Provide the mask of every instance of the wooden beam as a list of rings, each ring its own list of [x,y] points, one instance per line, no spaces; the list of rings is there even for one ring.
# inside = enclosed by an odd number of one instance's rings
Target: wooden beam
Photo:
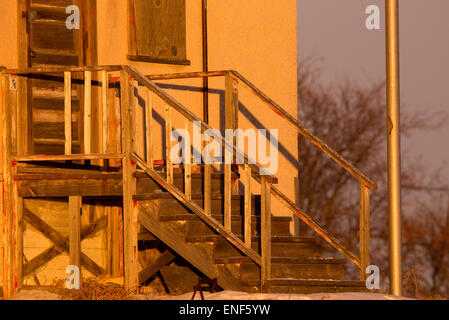
[[[109,152],[109,116],[108,101],[109,79],[109,75],[107,71],[101,71],[102,77],[102,153],[106,153]]]
[[[44,221],[27,209],[24,209],[24,220],[30,224],[43,234],[44,236],[55,244],[55,248],[50,248],[30,262],[35,266],[44,263],[44,264],[49,260],[44,260],[46,257],[47,259],[55,254],[57,255],[62,252],[70,252],[70,248],[69,241],[65,238],[57,231],[50,226]],[[80,264],[95,276],[99,276],[104,275],[104,270],[85,254],[81,253],[81,260]],[[90,232],[89,234],[94,232],[99,225],[104,222],[103,229],[107,219],[103,217],[104,220],[99,220],[99,224],[93,224],[80,235],[82,239],[87,238],[83,234]],[[27,274],[35,270],[27,266],[26,269]]]
[[[261,188],[261,253],[262,257],[261,276],[262,291],[267,293],[268,289],[268,282],[271,277],[271,210],[271,183],[262,177]]]
[[[146,89],[145,113],[146,136],[146,156],[147,162],[150,168],[154,168],[154,164],[153,145],[153,124],[152,120],[153,106],[152,95],[150,90]]]
[[[177,257],[173,254],[168,250],[167,250],[159,257],[153,263],[149,264],[143,268],[143,269],[139,274],[139,283],[141,284],[145,282],[161,269],[165,266],[169,264],[171,262]]]
[[[82,198],[78,196],[69,197],[69,259],[70,265],[78,267],[81,273],[81,212]]]
[[[2,225],[1,227],[3,235],[3,293],[5,298],[9,298],[16,293],[18,289],[17,282],[15,253],[16,235],[14,231],[16,226],[14,197],[14,189],[12,177],[14,173],[13,164],[11,157],[14,153],[14,146],[16,145],[15,134],[15,114],[17,99],[16,95],[10,88],[11,75],[2,75],[2,87],[1,91],[2,105],[2,112],[1,116],[2,122],[2,139],[3,179],[3,202]]]
[[[91,154],[92,150],[91,144],[92,136],[92,71],[85,71],[84,92],[84,147],[83,154]]]
[[[26,156],[15,156],[11,157],[11,160],[17,162],[24,162],[55,161],[66,161],[87,160],[91,160],[114,159],[122,159],[122,153],[112,153],[110,154],[91,154],[83,155],[79,154],[71,155],[48,155]]]
[[[360,183],[360,279],[364,281],[367,277],[366,273],[366,269],[370,264],[370,189],[362,183]]]
[[[190,121],[187,119],[185,119],[185,131],[188,136],[184,138],[184,153],[185,151],[184,158],[184,190],[186,197],[187,201],[192,199],[192,194],[191,163],[191,155],[190,132]]]
[[[65,155],[72,155],[72,111],[71,100],[72,96],[71,83],[71,72],[64,72],[64,99],[65,103],[64,108],[64,117],[65,139]]]
[[[54,245],[40,254],[24,265],[24,269],[23,271],[24,277],[33,273],[38,269],[60,254],[64,252],[64,250]],[[81,241],[98,232],[106,227],[106,218],[102,217],[90,225],[84,228],[81,232]],[[67,243],[68,239],[64,238]]]
[[[17,184],[13,182],[13,194],[14,216],[13,236],[14,242],[13,247],[14,245],[14,282],[15,290],[20,290],[23,285],[23,234],[24,230],[23,215],[23,198],[18,195],[18,191]],[[15,173],[18,167],[14,166],[13,172]]]
[[[136,149],[133,149],[133,143],[131,134],[133,127],[132,119],[135,111],[133,101],[134,92],[128,74],[122,70],[121,75],[122,131],[122,143],[124,155],[122,163],[123,181],[123,201],[124,223],[124,259],[125,277],[124,281],[125,287],[131,290],[136,290],[139,285],[138,280],[138,229],[137,212],[132,198],[136,191],[136,180],[134,177],[135,165],[131,158],[131,153]]]
[[[170,184],[174,183],[173,182],[173,167],[172,160],[170,155],[171,151],[171,146],[172,124],[172,115],[171,108],[168,104],[165,107],[165,140],[166,144],[165,148],[166,152],[166,174],[167,182]]]
[[[238,112],[238,84],[228,73],[225,77],[225,127],[228,131],[230,128],[233,132],[237,129],[236,116]],[[225,146],[224,182],[224,192],[225,196],[224,207],[224,225],[227,230],[231,232],[231,209],[232,181],[231,177],[232,175],[232,164],[234,157],[234,150]],[[227,141],[229,144],[236,145],[235,138]],[[226,139],[230,139],[227,136]]]
[[[56,73],[71,72],[73,73],[89,71],[92,72],[105,70],[110,72],[119,71],[123,70],[123,66],[119,65],[97,65],[95,66],[83,66],[79,67],[61,66],[53,66],[37,67],[21,69],[7,69],[2,71],[2,73],[7,74],[25,75],[28,74],[43,74]]]
[[[78,179],[56,180],[29,180],[22,181],[20,180],[17,182],[18,186],[19,196],[27,198],[52,197],[84,196],[96,197],[110,196],[116,196],[118,197],[123,195],[123,187],[121,179],[110,178],[112,179]]]
[[[37,273],[33,273],[33,280],[37,286],[41,286],[41,284],[36,274]],[[25,255],[23,255],[23,260],[26,266],[29,262]]]
[[[244,234],[245,244],[248,248],[252,248],[252,236],[251,232],[252,228],[252,219],[251,196],[251,167],[245,164],[244,169],[244,176],[243,174],[244,184]]]

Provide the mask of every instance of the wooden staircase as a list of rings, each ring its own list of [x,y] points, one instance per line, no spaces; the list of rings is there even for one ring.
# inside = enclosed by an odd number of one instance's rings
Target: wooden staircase
[[[136,201],[140,224],[152,235],[161,241],[210,279],[217,278],[219,286],[225,289],[252,292],[261,292],[260,267],[237,249],[184,206],[170,194],[155,186],[154,192],[136,195],[132,198]],[[271,246],[272,254],[272,266],[269,292],[288,293],[351,292],[366,291],[365,283],[361,281],[345,281],[344,271],[345,259],[320,258],[316,246],[315,239],[311,237],[297,237],[290,234],[291,217],[281,216],[271,216],[272,228]],[[224,220],[223,212],[224,200],[224,175],[216,172],[212,177],[212,217],[220,223]],[[232,198],[232,232],[243,240],[244,230],[244,196],[236,193]],[[252,249],[260,254],[260,195],[252,195]],[[203,206],[203,175],[198,173],[192,176],[192,198],[199,206]],[[175,185],[182,189],[183,183],[183,174],[175,174]],[[140,178],[138,185],[148,187],[150,181],[137,174]]]
[[[4,115],[2,146],[6,152],[3,158],[4,199],[2,203],[6,213],[2,223],[6,247],[5,274],[6,295],[17,291],[22,275],[22,247],[15,245],[22,236],[23,199],[29,197],[51,198],[49,197],[69,198],[70,230],[70,241],[56,237],[49,226],[44,227],[57,248],[59,242],[64,251],[69,251],[71,264],[81,266],[80,207],[83,198],[94,197],[100,201],[119,203],[123,210],[123,243],[124,283],[127,288],[136,289],[145,277],[139,273],[139,248],[143,249],[143,238],[157,239],[169,248],[157,261],[144,267],[147,276],[172,261],[174,252],[207,278],[216,278],[223,289],[256,292],[308,293],[321,292],[364,291],[365,268],[369,265],[369,191],[377,188],[376,184],[312,133],[240,74],[234,71],[146,76],[131,66],[94,66],[90,67],[52,67],[2,71],[2,88],[6,93],[2,104]],[[271,108],[278,115],[357,179],[360,184],[360,255],[356,256],[327,230],[301,209],[275,186],[280,181],[260,166],[249,161],[248,157],[226,138],[215,137],[232,156],[244,159],[242,164],[223,164],[220,171],[214,172],[211,164],[201,163],[197,169],[189,161],[175,168],[170,156],[173,112],[182,117],[187,130],[199,125],[202,134],[212,128],[152,81],[160,79],[215,77],[225,76],[226,106],[226,128],[235,129],[239,105],[237,84],[245,86]],[[64,123],[54,128],[55,134],[64,138],[63,150],[53,150],[56,154],[38,154],[18,148],[15,138],[22,125],[14,121],[18,106],[15,92],[9,89],[8,81],[13,77],[37,75],[63,74],[59,81],[57,91],[64,91]],[[320,237],[347,259],[322,258],[318,254],[314,238],[292,236],[289,232],[292,214],[297,216]],[[156,138],[152,128],[153,116],[153,99],[160,99],[165,105],[165,137]],[[118,106],[110,101],[110,73],[120,73],[119,118],[110,118],[110,109]],[[97,131],[102,139],[96,142],[100,153],[92,153],[91,111],[94,107],[102,118]],[[78,108],[84,119],[83,135],[77,135],[72,120],[78,96],[83,96],[85,101]],[[345,281],[344,265],[348,259],[360,269],[360,281]],[[154,146],[159,144],[166,150],[163,163],[154,160]],[[46,174],[20,176],[19,168],[34,169],[36,165]],[[84,88],[84,96],[81,91],[70,90],[79,73],[85,74],[79,86]],[[284,211],[272,215],[271,198],[278,200]],[[98,86],[100,105],[91,99],[93,86]],[[136,109],[140,101],[144,103],[143,119],[137,119]],[[186,159],[191,159],[192,145],[185,142]],[[138,122],[146,124],[142,133],[136,129]],[[260,194],[254,194],[253,183],[260,185]],[[82,142],[79,153],[73,145],[74,141]],[[82,170],[74,172],[70,165],[75,164]],[[147,234],[142,234],[140,227],[146,229]],[[120,162],[111,166],[111,161]]]

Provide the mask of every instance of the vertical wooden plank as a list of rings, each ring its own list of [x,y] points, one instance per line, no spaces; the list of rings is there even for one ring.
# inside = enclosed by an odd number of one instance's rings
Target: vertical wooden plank
[[[261,275],[262,291],[267,292],[268,290],[268,281],[271,275],[271,182],[262,175],[261,184],[261,250],[262,258]]]
[[[235,113],[238,109],[238,90],[237,83],[228,73],[225,77],[225,128],[234,130],[237,128],[236,117]],[[231,231],[231,219],[232,180],[232,163],[224,163],[224,198],[225,196],[224,205],[224,226],[227,231]],[[233,162],[234,156],[233,151],[226,148],[225,152],[230,153],[230,160],[224,162]],[[235,141],[227,141],[232,144],[235,145]]]
[[[205,163],[204,166],[204,210],[207,215],[211,215],[211,178],[212,170],[211,165]]]
[[[133,151],[141,157],[144,152],[144,143],[145,145],[143,130],[143,124],[140,120],[143,115],[139,113],[140,111],[139,99],[140,95],[139,91],[139,82],[136,80],[132,81],[133,87],[132,95],[133,99],[131,118],[132,129],[131,134],[132,139],[133,143]],[[137,119],[139,116],[139,122]]]
[[[109,116],[108,101],[109,78],[109,75],[107,71],[103,71],[101,72],[102,76],[102,152],[104,153],[108,153],[109,151],[109,119],[108,114]]]
[[[20,129],[17,133],[17,145],[18,149],[17,150],[18,155],[29,155],[29,150],[31,134],[32,130],[30,126],[31,121],[30,120],[31,115],[30,109],[28,105],[28,88],[27,79],[23,77],[17,77],[17,93],[18,105],[21,106],[17,111],[17,122]]]
[[[245,164],[244,169],[244,198],[244,233],[245,245],[250,249],[252,245],[251,241],[252,239],[251,235],[252,223],[252,219],[251,196],[251,167],[247,164]]]
[[[211,193],[211,181],[212,169],[211,160],[208,155],[204,154],[205,142],[201,140],[200,150],[198,150],[200,155],[203,155],[203,194],[204,208],[205,214],[210,215],[212,214],[211,201],[212,196]],[[201,128],[201,125],[197,126],[200,128],[202,136],[204,137],[205,132],[204,128]],[[194,130],[196,130],[196,124],[194,124]],[[195,141],[194,144],[195,146]]]
[[[152,117],[153,107],[152,94],[151,92],[148,88],[146,91],[146,103],[145,101],[146,109],[145,114],[146,136],[146,157],[148,165],[152,170],[154,167],[153,144],[153,136]]]
[[[65,154],[68,155],[72,154],[72,113],[71,98],[72,94],[71,83],[71,72],[65,72],[64,75],[64,117],[65,139]]]
[[[78,267],[81,273],[81,214],[82,198],[78,196],[70,196],[69,199],[69,257],[70,265]]]
[[[1,108],[0,113],[2,134],[1,138],[2,142],[2,149],[0,154],[2,165],[1,169],[3,179],[2,180],[2,189],[4,190],[6,196],[7,186],[6,180],[7,178],[7,146],[9,145],[8,124],[8,112],[9,108],[8,105],[9,89],[8,85],[9,79],[8,75],[1,74]],[[10,238],[9,235],[9,217],[7,213],[8,208],[6,198],[1,196],[2,208],[2,214],[0,214],[1,223],[0,227],[2,246],[2,268],[3,298],[9,298],[10,293],[9,286],[10,283],[9,278],[9,267],[8,263]]]
[[[118,207],[111,207],[110,213],[111,215],[110,231],[111,237],[111,277],[117,277],[121,275],[121,269],[122,259],[120,259],[121,255],[122,227],[122,217],[120,213],[121,209]]]
[[[173,166],[172,161],[170,156],[171,148],[171,144],[172,124],[172,120],[171,116],[172,116],[171,108],[168,104],[165,107],[165,126],[166,132],[165,137],[166,147],[165,145],[166,155],[166,171],[167,183],[172,184],[173,182]]]
[[[92,154],[91,142],[92,144],[92,126],[91,128],[92,120],[91,122],[92,116],[92,71],[85,71],[84,96],[84,154]]]
[[[224,176],[224,226],[227,231],[231,232],[231,227],[232,221],[231,223],[232,218],[231,213],[232,191],[232,177],[231,164],[225,164],[224,167],[225,167]]]
[[[112,254],[113,232],[114,232],[113,228],[112,211],[112,207],[106,205],[105,210],[105,214],[107,218],[107,225],[106,246],[106,273],[107,275],[112,276],[112,265],[113,257],[112,259],[113,254]]]
[[[16,263],[14,256],[16,252],[16,241],[14,229],[16,226],[17,220],[15,216],[15,212],[13,178],[14,170],[13,165],[16,165],[10,160],[13,153],[15,141],[14,133],[15,129],[15,114],[17,100],[16,96],[10,88],[10,75],[2,75],[2,84],[1,93],[2,107],[3,111],[1,115],[2,123],[2,135],[3,177],[3,210],[2,214],[3,252],[3,293],[5,298],[9,298],[17,292]]]
[[[133,129],[132,119],[134,115],[133,109],[134,101],[134,89],[130,81],[128,73],[121,71],[121,101],[122,123],[122,133],[123,161],[122,165],[123,183],[123,203],[124,225],[124,281],[125,287],[131,290],[136,290],[138,286],[138,227],[137,210],[132,197],[136,192],[136,180],[133,175],[135,170],[135,165],[130,156],[133,151],[133,143],[131,133]]]
[[[184,148],[185,152],[184,159],[184,168],[185,196],[187,200],[191,200],[192,199],[191,188],[191,150],[190,139],[187,137],[185,137],[184,142],[185,143]],[[190,122],[186,117],[185,122],[185,131],[188,136],[190,136]]]
[[[23,198],[19,196],[18,190],[17,181],[13,181],[13,200],[12,198],[13,204],[13,239],[15,239],[13,246],[14,246],[13,254],[14,256],[14,291],[18,293],[18,290],[22,288],[23,284],[23,278],[22,274],[23,264],[23,226]],[[12,163],[12,173],[14,177],[17,173],[17,165],[14,163]]]
[[[238,117],[239,105],[238,96],[239,98],[238,91],[238,83],[236,79],[235,79],[228,73],[225,77],[225,125],[226,129],[234,129],[234,130],[238,128]],[[235,146],[235,140],[234,143]]]
[[[370,189],[361,182],[360,185],[360,266],[361,264],[360,273],[360,280],[366,280],[366,269],[370,264]]]

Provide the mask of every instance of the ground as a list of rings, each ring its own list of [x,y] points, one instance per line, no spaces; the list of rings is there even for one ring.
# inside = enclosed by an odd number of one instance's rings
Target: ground
[[[204,295],[206,300],[408,300],[407,298],[394,296],[386,294],[366,293],[327,293],[306,295],[296,294],[251,294],[243,292],[227,291],[222,291],[222,292],[211,294],[205,291]],[[44,290],[39,290],[22,290],[11,300],[62,300],[59,294]],[[193,294],[192,292],[181,296],[163,296],[151,294],[143,295],[133,295],[128,297],[128,299],[135,300],[190,300]],[[197,294],[194,300],[199,300],[201,295]]]

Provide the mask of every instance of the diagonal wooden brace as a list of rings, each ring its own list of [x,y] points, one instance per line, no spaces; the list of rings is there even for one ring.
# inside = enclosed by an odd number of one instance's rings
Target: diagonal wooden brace
[[[68,239],[64,238],[62,235],[33,213],[26,209],[24,209],[24,220],[41,232],[47,238],[55,244],[33,259],[27,264],[24,267],[24,275],[28,275],[32,273],[37,269],[58,255],[64,252],[69,252],[69,244]],[[104,270],[85,254],[81,254],[81,265],[94,275],[96,276],[100,276],[104,274]],[[104,228],[107,224],[107,217],[103,217],[82,230],[81,237],[82,240]]]

